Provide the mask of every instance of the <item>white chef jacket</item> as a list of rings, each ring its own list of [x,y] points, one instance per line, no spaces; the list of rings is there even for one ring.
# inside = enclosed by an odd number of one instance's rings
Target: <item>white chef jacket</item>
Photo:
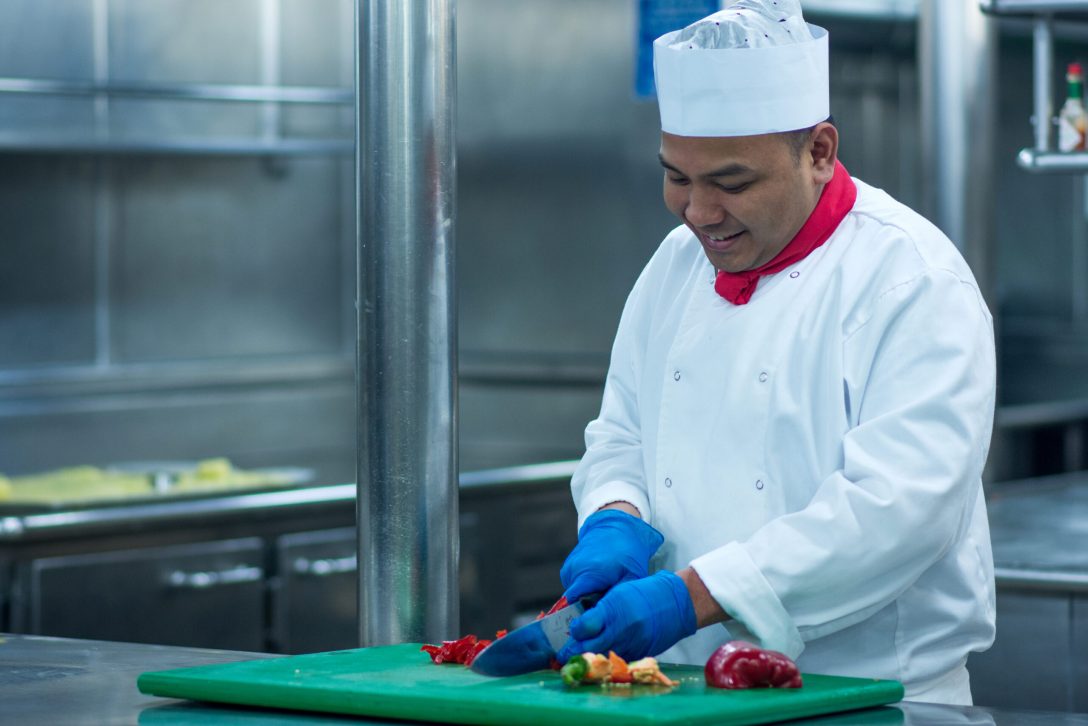
[[[644,269],[627,300],[614,344],[600,414],[586,429],[586,452],[571,482],[580,522],[606,503],[627,500],[666,538],[651,567],[676,571],[691,564],[732,621],[704,628],[660,656],[663,661],[703,664],[717,646],[733,638],[747,639],[795,658],[802,671],[901,680],[908,699],[960,704],[972,702],[965,664],[968,652],[988,649],[995,633],[995,595],[990,538],[980,476],[988,452],[995,400],[995,359],[992,320],[973,275],[951,241],[932,224],[882,191],[855,180],[859,193],[854,207],[826,242],[793,266],[761,279],[748,305],[735,306],[714,291],[715,271],[692,233],[683,225],[670,233]]]

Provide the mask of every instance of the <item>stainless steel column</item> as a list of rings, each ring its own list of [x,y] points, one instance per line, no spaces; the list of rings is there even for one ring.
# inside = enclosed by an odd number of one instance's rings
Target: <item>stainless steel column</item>
[[[922,121],[924,213],[951,238],[965,256],[992,308],[993,256],[994,245],[992,216],[994,199],[995,97],[996,30],[979,8],[978,0],[922,0],[919,10],[918,50]]]
[[[1051,27],[1051,18],[1046,15],[1035,18],[1033,32],[1033,104],[1034,112],[1033,116],[1035,145],[1036,151],[1045,152],[1050,151],[1051,120],[1053,115],[1053,106],[1051,89],[1053,60],[1053,49]]]
[[[364,645],[449,638],[458,626],[457,580],[458,536],[456,442],[456,319],[454,287],[454,0],[356,0],[356,185],[358,194],[358,431],[359,633]]]

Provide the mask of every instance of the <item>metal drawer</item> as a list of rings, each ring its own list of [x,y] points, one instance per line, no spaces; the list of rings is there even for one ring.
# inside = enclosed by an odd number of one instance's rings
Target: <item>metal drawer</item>
[[[349,527],[330,530],[289,534],[278,537],[275,546],[278,575],[273,589],[272,610],[274,649],[287,653],[317,652],[358,647],[358,635],[356,622],[357,574],[355,528]]]
[[[256,651],[265,647],[263,546],[259,537],[230,540],[127,551],[39,558],[22,565],[26,591],[25,620],[27,632],[45,635]]]

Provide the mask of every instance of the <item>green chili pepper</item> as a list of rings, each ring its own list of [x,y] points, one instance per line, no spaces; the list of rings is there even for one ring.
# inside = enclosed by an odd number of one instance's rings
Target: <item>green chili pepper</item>
[[[560,674],[565,684],[569,686],[580,685],[588,670],[588,665],[582,655],[574,655],[561,669]]]

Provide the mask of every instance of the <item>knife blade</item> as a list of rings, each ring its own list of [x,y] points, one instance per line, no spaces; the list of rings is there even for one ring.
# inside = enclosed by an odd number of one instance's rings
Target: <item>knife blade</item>
[[[491,643],[475,657],[470,667],[474,672],[490,676],[511,676],[549,668],[556,653],[569,638],[571,622],[585,612],[592,604],[592,600],[584,599],[512,631]]]

